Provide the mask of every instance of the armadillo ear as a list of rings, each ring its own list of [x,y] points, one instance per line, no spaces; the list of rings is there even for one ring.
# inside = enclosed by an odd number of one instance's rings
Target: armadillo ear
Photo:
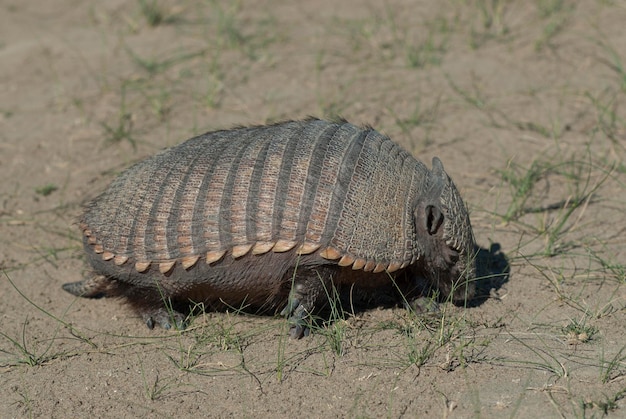
[[[446,179],[445,178],[445,170],[441,161],[438,157],[433,157],[432,162],[432,171],[437,177]]]
[[[425,208],[425,213],[426,229],[430,235],[436,234],[442,226],[444,219],[443,215],[439,208],[433,205],[427,205]]]

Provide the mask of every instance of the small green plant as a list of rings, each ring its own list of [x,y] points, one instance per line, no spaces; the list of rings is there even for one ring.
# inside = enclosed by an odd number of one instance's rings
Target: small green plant
[[[536,0],[536,4],[538,11],[540,17],[545,19],[563,10],[564,4],[564,0]]]
[[[456,93],[468,104],[478,110],[485,113],[489,118],[491,122],[495,124],[495,120],[491,113],[491,106],[482,89],[475,81],[472,84],[472,90],[465,89],[458,85],[449,74],[443,74],[452,90]]]
[[[410,68],[421,68],[430,65],[437,65],[441,64],[442,56],[446,52],[445,40],[443,41],[437,42],[432,34],[429,34],[426,40],[416,45],[406,45],[406,57]]]
[[[603,40],[607,38],[603,36],[604,39],[592,39],[592,43],[593,42],[605,52],[609,56],[600,60],[616,73],[619,79],[620,85],[622,92],[626,92],[626,67],[623,62],[622,58],[618,52],[612,44],[609,41]]]
[[[344,311],[341,303],[339,293],[335,286],[331,283],[330,289],[324,288],[329,302],[330,313],[327,326],[320,330],[326,338],[328,344],[333,353],[340,356],[344,354],[344,344],[346,336],[347,323],[345,317]],[[320,281],[324,282],[320,277]]]
[[[516,342],[525,348],[528,352],[535,355],[535,360],[525,360],[517,361],[507,360],[507,362],[529,368],[545,371],[558,378],[565,378],[569,376],[569,369],[562,359],[563,358],[547,345],[544,339],[539,335],[534,335],[538,342],[538,344],[530,344],[526,342],[526,339],[523,339],[513,334],[509,334],[511,340]]]
[[[147,1],[149,0],[139,0],[139,4],[141,13],[144,17],[149,26],[155,27],[164,22],[165,18],[164,12],[162,10],[159,6],[157,0]]]
[[[602,400],[592,400],[586,399],[584,400],[580,400],[580,407],[582,412],[581,417],[595,417],[594,410],[599,410],[603,416],[608,414],[618,409],[619,408],[618,401],[622,400],[626,395],[626,387],[609,397],[607,396]],[[587,412],[591,412],[591,415],[587,416]]]
[[[611,176],[614,171],[614,166],[595,163],[589,154],[583,159],[579,159],[575,156],[569,157],[559,156],[543,156],[532,161],[529,167],[523,167],[510,161],[505,169],[499,171],[504,183],[509,185],[511,200],[506,210],[499,215],[506,222],[514,222],[536,235],[544,240],[544,255],[551,256],[562,254],[568,250],[583,245],[580,241],[566,240],[567,234],[580,228],[586,210],[593,201],[597,191]],[[560,191],[556,193],[550,189],[553,184],[561,185]],[[531,222],[530,214],[536,214],[536,223]]]
[[[208,108],[215,109],[219,108],[223,97],[224,89],[224,78],[225,76],[219,65],[219,53],[215,52],[208,63],[206,70],[202,72],[205,76],[205,92],[203,98],[203,102]]]
[[[170,101],[171,93],[162,86],[158,88],[156,92],[152,92],[149,88],[145,88],[142,86],[137,89],[139,93],[150,105],[153,114],[162,122],[166,120],[171,110]]]
[[[240,2],[224,3],[225,4],[212,0],[212,2],[217,22],[218,32],[225,45],[229,47],[239,47],[246,43],[247,38],[246,38],[240,29],[239,23],[237,19],[237,15],[240,9]]]
[[[27,317],[22,325],[22,332],[20,338],[13,338],[5,333],[0,331],[0,336],[1,336],[11,343],[17,352],[15,354],[5,350],[1,352],[12,355],[13,359],[6,364],[11,365],[15,365],[24,364],[32,367],[33,366],[41,365],[52,359],[55,359],[63,354],[54,354],[50,353],[53,340],[51,340],[47,346],[41,349],[35,345],[31,345],[27,338],[27,327],[29,320]]]
[[[144,389],[144,393],[147,399],[151,401],[155,401],[159,399],[171,388],[178,384],[174,379],[170,379],[164,381],[160,379],[158,372],[155,375],[154,381],[150,384],[146,375],[142,358],[138,356],[138,361],[140,366],[141,376]]]
[[[614,146],[623,151],[626,150],[623,139],[626,134],[626,119],[620,113],[618,109],[620,102],[621,93],[606,88],[605,91],[599,94],[593,94],[589,92],[585,92],[585,97],[590,101],[595,111],[595,124],[592,130],[592,134],[600,133],[610,140]]]
[[[394,110],[388,107],[388,110],[394,118],[395,122],[400,128],[405,135],[410,135],[413,128],[421,127],[424,133],[424,137],[420,139],[420,145],[425,146],[429,145],[432,141],[430,133],[435,126],[439,115],[439,110],[441,101],[439,97],[434,103],[429,106],[423,106],[421,97],[418,96],[416,100],[415,106],[411,114],[403,118],[396,114]]]
[[[500,171],[502,178],[510,187],[512,200],[508,208],[502,217],[507,222],[517,219],[527,212],[527,203],[531,197],[539,181],[544,178],[546,169],[541,162],[534,160],[527,169],[522,168],[512,161],[509,161],[506,168]]]
[[[33,409],[33,400],[30,395],[28,387],[22,383],[22,385],[14,387],[16,393],[20,396],[20,400],[14,403],[22,409],[23,413],[27,413],[29,418],[35,417]]]
[[[496,31],[501,32],[505,32],[507,29],[503,25],[504,14],[507,1],[505,0],[478,0],[476,4],[480,10],[482,17],[483,28],[486,29],[496,28]]]
[[[29,319],[27,316],[22,324],[21,336],[17,337],[13,337],[4,332],[0,331],[0,336],[7,340],[13,347],[16,352],[12,352],[2,349],[0,351],[11,356],[7,361],[1,361],[1,364],[10,365],[17,365],[24,364],[30,366],[38,366],[60,357],[67,357],[73,355],[64,351],[54,353],[53,349],[56,339],[62,327],[67,328],[73,336],[88,344],[93,348],[97,346],[89,339],[84,336],[76,329],[66,322],[41,307],[24,294],[15,284],[6,272],[2,271],[3,275],[7,279],[9,283],[25,301],[42,313],[56,322],[56,327],[51,338],[43,340],[48,343],[38,343],[40,337],[36,336],[29,336],[28,331]]]
[[[55,184],[49,183],[35,189],[35,191],[37,194],[45,197],[48,196],[57,190],[58,190],[58,186],[55,185]]]
[[[126,88],[123,84],[121,88],[120,108],[117,114],[117,118],[112,125],[104,121],[100,123],[105,132],[105,141],[108,143],[118,143],[124,140],[128,141],[135,150],[136,148],[136,141],[133,135],[133,124],[132,113],[126,108]]]
[[[566,25],[568,21],[568,17],[565,15],[558,15],[549,19],[549,20],[544,27],[540,37],[535,41],[534,47],[536,52],[541,52],[544,48],[553,46],[551,44],[554,38],[559,34],[564,31]]]
[[[346,111],[350,105],[349,101],[346,97],[350,96],[346,94],[352,84],[356,82],[356,80],[352,80],[346,84],[338,87],[330,93],[326,93],[326,90],[321,88],[317,90],[317,100],[319,112],[325,118],[331,120],[338,120]]]
[[[190,51],[182,51],[165,58],[146,58],[142,57],[129,47],[126,45],[126,51],[132,59],[135,64],[146,72],[149,77],[153,77],[177,65],[182,63],[204,55],[207,50],[203,48],[199,50],[188,52]],[[162,53],[158,55],[161,57]]]
[[[562,328],[562,331],[568,344],[575,345],[581,343],[586,343],[593,339],[597,332],[597,328],[593,326],[587,325],[584,317],[582,320],[578,320],[572,319],[567,325]]]
[[[278,333],[279,333],[277,345],[276,358],[276,365],[275,369],[276,373],[276,378],[278,382],[282,382],[285,376],[285,369],[287,365],[286,347],[289,339],[288,334],[289,326],[288,322],[284,321],[285,322],[281,322],[281,327]]]
[[[420,339],[416,339],[412,334],[407,335],[407,353],[409,365],[413,365],[419,368],[425,365],[434,355],[437,349],[437,348],[432,341],[428,340],[424,343]]]
[[[620,262],[613,258],[609,256],[609,253],[605,252],[597,252],[593,250],[590,250],[591,256],[594,260],[598,262],[604,271],[605,274],[610,278],[612,278],[621,284],[626,284],[626,264]]]
[[[620,378],[626,376],[626,344],[619,349],[619,351],[610,359],[605,359],[603,352],[600,365],[600,378],[602,383],[605,384]]]
[[[564,129],[558,118],[553,118],[548,125],[534,121],[518,120],[500,109],[497,105],[491,102],[483,91],[484,87],[475,80],[473,81],[471,90],[460,86],[448,74],[444,74],[452,90],[460,96],[464,101],[482,114],[486,116],[489,124],[495,128],[502,129],[509,129],[513,127],[522,131],[526,131],[538,134],[547,139],[557,140],[563,135]]]
[[[470,48],[477,49],[481,47],[487,42],[491,40],[503,40],[510,32],[509,26],[505,21],[506,7],[510,2],[506,0],[477,0],[475,4],[478,10],[478,24],[472,24],[470,35]]]

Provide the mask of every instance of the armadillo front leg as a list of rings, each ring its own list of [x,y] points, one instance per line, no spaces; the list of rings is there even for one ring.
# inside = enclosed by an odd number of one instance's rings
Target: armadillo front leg
[[[288,321],[290,325],[290,329],[289,333],[292,338],[299,339],[310,334],[310,330],[309,326],[312,314],[325,307],[329,301],[329,296],[333,294],[331,289],[333,276],[337,273],[338,267],[334,266],[321,266],[314,268],[299,268],[287,274],[288,279],[292,284],[291,290],[286,307],[281,311],[281,315],[288,317]]]
[[[93,275],[83,280],[64,284],[63,289],[74,295],[88,298],[111,297],[126,297],[127,301],[136,312],[142,317],[148,328],[153,329],[157,324],[165,329],[175,328],[181,331],[185,326],[185,315],[175,310],[166,298],[152,288],[145,288],[135,287],[104,275]]]

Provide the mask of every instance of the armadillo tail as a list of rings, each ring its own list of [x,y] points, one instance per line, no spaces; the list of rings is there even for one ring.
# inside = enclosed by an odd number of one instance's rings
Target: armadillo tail
[[[114,287],[113,281],[103,275],[95,275],[80,281],[63,284],[62,288],[73,295],[88,298],[98,298],[111,295],[111,292]]]

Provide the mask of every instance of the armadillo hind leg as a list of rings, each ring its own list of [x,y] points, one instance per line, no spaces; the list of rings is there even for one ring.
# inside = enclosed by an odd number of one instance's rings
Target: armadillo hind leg
[[[145,323],[149,329],[153,329],[156,324],[157,324],[164,329],[170,329],[174,328],[178,330],[183,330],[185,327],[185,316],[181,313],[170,308],[160,307],[151,310],[143,308],[139,311]]]
[[[406,304],[408,309],[417,314],[436,314],[440,312],[439,304],[437,303],[436,299],[425,296],[421,296],[410,301]]]
[[[112,290],[115,286],[115,282],[103,275],[94,275],[81,281],[62,284],[62,288],[66,291],[76,296],[88,298],[97,298],[109,295]]]
[[[323,308],[328,304],[329,298],[332,294],[332,278],[337,272],[337,267],[319,267],[315,268],[298,268],[295,273],[295,277],[287,304],[281,312],[281,315],[287,317],[290,325],[290,329],[289,333],[291,338],[299,339],[310,334],[311,315]],[[290,282],[294,275],[293,272],[288,274]]]
[[[151,288],[144,288],[128,286],[121,295],[126,298],[126,301],[143,320],[148,328],[152,329],[157,325],[164,329],[172,329],[183,330],[186,325],[185,321],[186,317],[182,312],[185,306],[168,295],[163,295],[161,291],[155,290]]]

